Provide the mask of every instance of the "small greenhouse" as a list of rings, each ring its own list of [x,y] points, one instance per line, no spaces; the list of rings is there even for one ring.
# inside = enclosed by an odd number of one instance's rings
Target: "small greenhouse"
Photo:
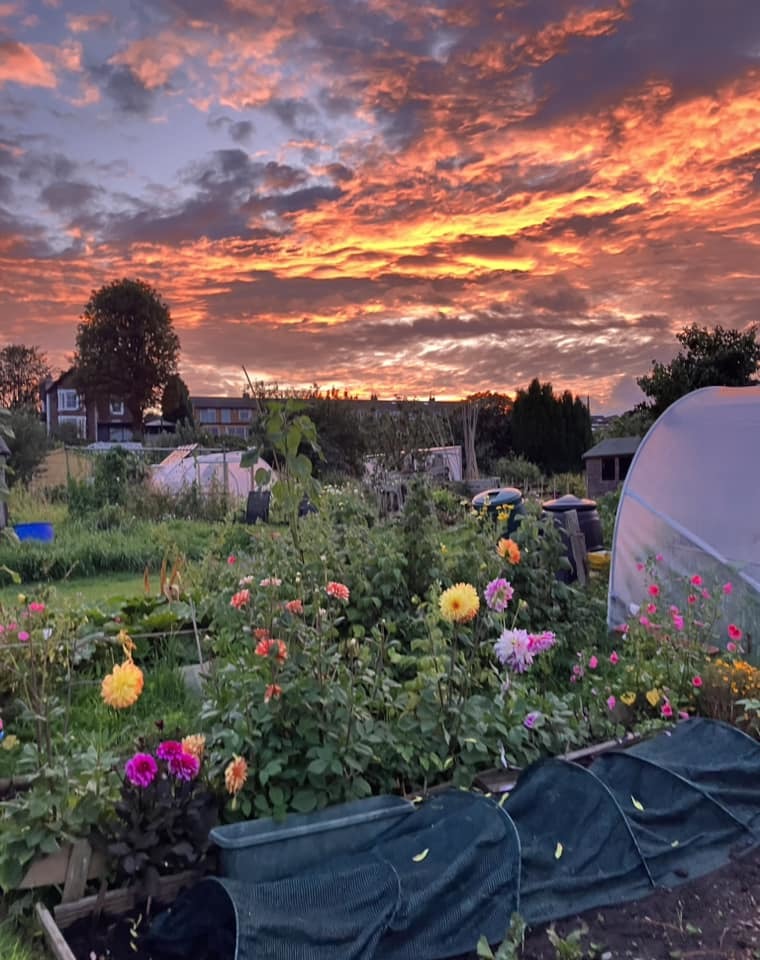
[[[672,404],[650,429],[637,450],[622,489],[613,542],[607,622],[612,628],[622,623],[645,596],[649,574],[640,565],[656,556],[661,582],[676,582],[699,574],[707,585],[731,583],[730,591],[722,597],[726,619],[749,626],[760,621],[760,493],[757,468],[760,451],[760,386],[738,388],[710,387],[694,391]],[[760,651],[747,650],[754,661]]]
[[[177,448],[153,469],[151,475],[152,484],[165,490],[177,493],[194,485],[204,494],[223,491],[234,498],[244,499],[253,490],[268,489],[271,484],[257,485],[255,479],[258,470],[263,469],[271,472],[271,466],[261,458],[251,467],[241,467],[242,451],[204,452],[194,445]]]

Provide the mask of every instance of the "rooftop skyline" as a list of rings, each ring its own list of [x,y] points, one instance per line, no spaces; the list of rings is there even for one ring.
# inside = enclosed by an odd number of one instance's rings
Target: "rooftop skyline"
[[[536,376],[591,399],[592,412],[622,411],[642,398],[633,379],[676,352],[675,333],[689,322],[742,328],[759,317],[760,2],[745,0],[286,0],[105,0],[0,0],[0,340],[40,345],[59,369],[73,350],[77,322],[91,291],[114,277],[140,277],[153,285],[169,304],[182,347],[181,371],[193,394],[241,394],[243,362],[253,378],[295,386],[314,383],[365,395],[452,398],[487,389],[512,393]]]

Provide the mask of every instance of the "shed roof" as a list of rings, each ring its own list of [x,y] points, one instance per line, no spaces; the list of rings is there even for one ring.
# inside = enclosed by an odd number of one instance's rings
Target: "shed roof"
[[[608,438],[595,445],[583,454],[582,459],[619,456],[633,455],[636,451],[641,442],[642,437],[634,436],[630,437]]]

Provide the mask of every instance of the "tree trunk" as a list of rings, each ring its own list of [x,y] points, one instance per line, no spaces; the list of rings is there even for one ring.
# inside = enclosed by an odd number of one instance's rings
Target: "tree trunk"
[[[467,402],[462,407],[464,448],[465,458],[465,472],[464,477],[467,481],[479,479],[479,472],[476,455],[475,446],[476,429],[479,412],[479,403]]]

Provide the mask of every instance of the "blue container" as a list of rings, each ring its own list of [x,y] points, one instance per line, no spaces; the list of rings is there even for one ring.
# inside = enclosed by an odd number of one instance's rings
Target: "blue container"
[[[220,850],[220,871],[222,876],[252,883],[274,881],[327,862],[335,858],[358,852],[372,846],[382,835],[415,809],[414,804],[397,796],[379,796],[336,805],[314,813],[290,815],[282,822],[267,818],[226,825],[211,830],[210,837]]]
[[[52,523],[36,522],[38,523],[24,523],[14,525],[14,530],[20,541],[25,541],[29,540],[50,543],[54,542],[54,527]]]
[[[526,512],[524,502],[521,491],[517,488],[511,487],[489,489],[478,494],[472,499],[472,507],[480,511],[486,509],[491,517],[496,519],[501,508],[510,507],[511,509],[506,527],[499,536],[510,537],[515,532],[522,517]]]

